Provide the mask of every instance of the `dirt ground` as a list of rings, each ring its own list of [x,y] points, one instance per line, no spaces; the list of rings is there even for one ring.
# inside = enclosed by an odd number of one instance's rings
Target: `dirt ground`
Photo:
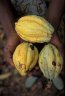
[[[39,79],[38,79],[34,85],[30,88],[26,88],[25,83],[27,76],[25,77],[21,77],[17,70],[10,65],[5,63],[4,61],[3,54],[3,49],[5,45],[6,40],[5,33],[4,33],[2,25],[0,23],[0,96],[65,96],[64,93],[65,95],[64,89],[59,91],[59,90],[56,89],[52,83],[52,85],[50,89],[46,88],[46,87],[45,83],[46,85],[46,80],[44,80],[43,76],[38,76]],[[59,36],[63,39],[61,39],[64,43],[63,35],[64,37],[64,21],[63,23],[64,19],[63,18],[58,32],[59,34],[60,32]],[[62,74],[62,77],[64,77],[64,74]],[[64,69],[63,72],[61,73],[64,73]]]

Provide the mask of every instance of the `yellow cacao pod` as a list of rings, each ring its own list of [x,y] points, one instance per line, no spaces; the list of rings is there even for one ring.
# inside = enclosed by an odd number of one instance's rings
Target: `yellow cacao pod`
[[[51,38],[54,31],[54,29],[50,23],[46,20],[43,18],[39,16],[34,15],[30,15],[28,16],[24,16],[19,19],[15,24],[15,29],[18,34],[23,40],[35,43],[36,42],[41,43],[45,42],[49,42]]]
[[[37,62],[38,56],[38,51],[36,47],[34,46],[32,45],[34,44],[24,42],[23,43],[17,46],[13,54],[13,61],[16,68],[22,76],[27,74],[28,71],[32,70],[35,66]]]
[[[53,45],[51,44],[47,44],[49,45],[45,45],[45,46],[41,51],[39,55],[39,65],[41,70],[46,78],[52,80],[59,75],[62,69],[63,61],[63,59],[60,53],[57,48]]]

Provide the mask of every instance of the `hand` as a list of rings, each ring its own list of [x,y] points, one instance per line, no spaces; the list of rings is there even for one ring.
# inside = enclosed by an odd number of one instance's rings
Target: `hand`
[[[12,65],[15,65],[13,63],[12,56],[14,51],[16,47],[19,43],[20,41],[20,37],[19,39],[17,35],[14,31],[11,35],[10,33],[10,36],[7,37],[7,39],[4,49],[4,58],[6,62]]]
[[[63,45],[60,41],[59,38],[56,33],[54,34],[53,35],[53,36],[51,40],[51,43],[55,45],[58,49],[63,57],[64,57],[64,52]]]

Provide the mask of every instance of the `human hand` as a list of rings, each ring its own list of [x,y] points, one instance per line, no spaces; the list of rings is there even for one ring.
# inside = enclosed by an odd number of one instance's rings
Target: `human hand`
[[[11,35],[7,37],[7,39],[4,49],[4,59],[6,63],[7,61],[7,63],[12,65],[13,66],[14,66],[12,58],[13,53],[17,45],[19,44],[20,40],[20,39],[14,31],[13,33],[9,34]]]
[[[50,42],[55,45],[58,49],[60,53],[62,56],[63,58],[64,56],[64,50],[63,45],[60,41],[58,35],[55,33],[54,33],[52,38]]]

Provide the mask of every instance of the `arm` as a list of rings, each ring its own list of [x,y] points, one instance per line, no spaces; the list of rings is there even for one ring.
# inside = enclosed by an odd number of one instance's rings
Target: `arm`
[[[15,31],[14,26],[14,19],[13,21],[14,17],[12,13],[12,10],[11,9],[9,0],[7,0],[7,3],[6,0],[0,0],[0,21],[4,29],[7,41],[6,42],[6,46],[4,46],[5,48],[4,47],[4,52],[5,58],[8,63],[12,64],[12,58],[11,57],[13,56],[11,56],[18,42],[18,37]]]
[[[7,38],[12,37],[12,38],[17,37],[14,39],[17,39],[18,38],[14,28],[14,16],[11,9],[9,0],[6,2],[6,0],[0,0],[0,22],[1,22],[4,29],[5,33],[7,37]]]
[[[48,10],[48,15],[47,13],[48,20],[54,27],[56,32],[56,30],[57,30],[60,23],[60,21],[64,12],[64,10],[65,0],[51,0]]]
[[[9,8],[10,5],[8,1],[7,2],[4,0],[0,0],[0,21],[2,24],[4,28],[4,30],[7,35],[11,33],[13,33],[14,29],[13,28],[14,21],[13,20],[13,16],[10,6]]]
[[[62,44],[59,39],[59,38],[56,33],[56,31],[57,31],[60,24],[61,19],[64,12],[64,10],[65,0],[51,0],[48,10],[48,14],[47,15],[48,21],[52,24],[55,29],[55,32],[51,40],[51,44],[52,43],[57,46],[63,56],[63,48]]]

